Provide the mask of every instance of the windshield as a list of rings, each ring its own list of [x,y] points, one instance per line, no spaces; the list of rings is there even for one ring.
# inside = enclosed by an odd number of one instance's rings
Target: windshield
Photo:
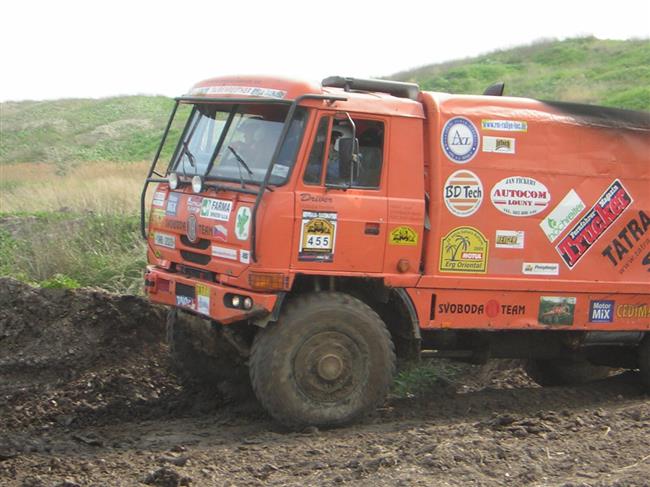
[[[185,176],[201,175],[209,179],[215,179],[260,184],[264,178],[280,136],[289,107],[285,105],[235,105],[197,104],[194,108],[188,120],[172,161],[171,170]],[[270,184],[281,184],[285,182],[295,159],[302,135],[306,119],[306,109],[298,108],[295,113],[283,145],[280,150],[271,175]]]

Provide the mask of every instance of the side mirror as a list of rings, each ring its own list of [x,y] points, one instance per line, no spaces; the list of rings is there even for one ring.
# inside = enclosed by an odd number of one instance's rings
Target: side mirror
[[[353,161],[356,160],[356,157],[359,151],[359,144],[358,139],[350,137],[343,137],[338,140],[339,148],[339,155],[340,161],[345,167],[350,166]]]

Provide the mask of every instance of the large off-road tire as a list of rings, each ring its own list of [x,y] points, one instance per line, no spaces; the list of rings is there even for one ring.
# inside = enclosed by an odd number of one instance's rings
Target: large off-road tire
[[[586,361],[558,361],[537,359],[535,360],[529,360],[525,368],[529,377],[541,386],[547,387],[577,385],[606,378],[612,373],[612,369],[609,367],[594,365]]]
[[[229,345],[208,320],[174,309],[170,309],[167,316],[167,338],[172,366],[184,386],[205,388],[216,390],[228,390],[233,388],[224,384],[242,384],[249,389],[248,371],[245,365],[245,361],[230,344]]]
[[[347,424],[356,420],[373,410],[384,401],[392,382],[395,368],[395,354],[390,335],[383,321],[369,306],[357,299],[343,293],[327,292],[300,296],[289,303],[277,322],[258,332],[253,343],[249,369],[254,392],[261,404],[274,419],[291,428],[299,428],[307,426],[330,427]]]
[[[650,333],[646,333],[646,337],[641,344],[638,351],[638,359],[642,382],[643,382],[649,392],[650,392]]]

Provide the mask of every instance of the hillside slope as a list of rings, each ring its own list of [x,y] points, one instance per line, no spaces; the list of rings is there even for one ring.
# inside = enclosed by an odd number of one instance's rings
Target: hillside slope
[[[603,40],[588,37],[561,41],[547,41],[491,53],[474,58],[426,66],[398,73],[389,78],[397,80],[417,82],[423,90],[457,93],[480,94],[491,84],[498,81],[506,81],[505,95],[551,100],[569,101],[640,110],[650,110],[650,39],[625,41]]]
[[[1,131],[0,150],[0,162],[64,162],[73,160],[86,161],[108,160],[113,161],[136,161],[152,158],[173,104],[171,99],[160,96],[127,96],[98,99],[69,99],[46,101],[7,102],[0,104]]]
[[[505,81],[507,95],[598,104],[631,109],[650,110],[650,40],[615,41],[582,38],[563,41],[549,41],[491,53],[475,58],[422,67],[393,75],[393,79],[415,81],[425,90],[478,94],[495,81]],[[100,99],[81,99],[46,101],[4,102],[0,104],[0,163],[27,162],[48,162],[63,163],[93,160],[127,161],[149,160],[154,153],[173,102],[164,97],[129,96]]]

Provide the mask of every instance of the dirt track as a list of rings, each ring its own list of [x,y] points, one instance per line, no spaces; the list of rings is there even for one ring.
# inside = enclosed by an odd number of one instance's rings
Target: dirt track
[[[269,420],[253,401],[236,404],[210,394],[182,390],[167,368],[161,312],[137,298],[92,291],[35,290],[11,280],[0,279],[0,484],[28,486],[133,485],[144,483],[163,486],[188,485],[529,485],[650,486],[650,397],[643,393],[635,374],[627,374],[583,387],[542,389],[531,384],[519,369],[468,367],[464,378],[454,383],[442,383],[425,397],[402,400],[393,399],[366,423],[341,430],[288,432]]]

